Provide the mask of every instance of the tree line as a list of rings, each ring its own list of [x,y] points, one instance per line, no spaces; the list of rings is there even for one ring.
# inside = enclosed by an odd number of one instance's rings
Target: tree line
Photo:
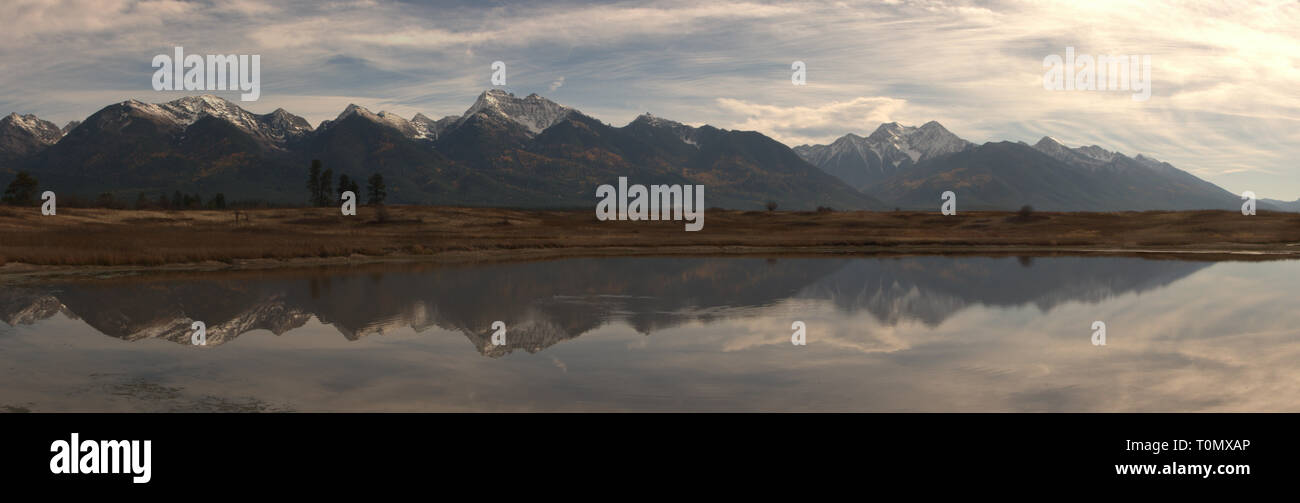
[[[206,200],[199,193],[185,194],[178,190],[169,196],[164,192],[159,192],[156,197],[152,197],[146,192],[138,193],[133,205],[129,205],[125,199],[118,199],[111,193],[105,192],[92,199],[83,198],[75,194],[67,194],[59,196],[59,205],[65,207],[95,207],[115,209],[224,209],[228,207],[226,196],[221,192]],[[39,198],[40,192],[39,181],[28,172],[23,171],[18,173],[13,181],[8,185],[0,198],[0,203],[16,206],[32,206],[40,203]]]
[[[307,187],[309,194],[308,201],[311,206],[332,206],[341,201],[344,192],[350,191],[360,199],[361,192],[356,180],[352,179],[346,174],[341,174],[338,179],[337,193],[333,184],[333,169],[322,169],[321,160],[313,160],[308,173]],[[383,205],[386,196],[386,188],[382,175],[374,172],[367,181],[367,205]]]
[[[359,198],[362,194],[357,181],[346,174],[340,174],[335,191],[333,169],[322,170],[321,160],[313,160],[309,169],[307,186],[309,193],[308,204],[312,206],[332,206],[341,201],[344,192],[351,191]],[[138,209],[225,209],[229,204],[224,193],[218,193],[206,200],[198,193],[186,194],[178,190],[169,196],[163,191],[154,198],[143,192],[138,193],[133,208]],[[0,197],[0,203],[18,206],[38,205],[40,192],[39,181],[27,171],[19,171]],[[84,200],[72,194],[59,196],[60,205],[71,207],[88,206],[121,209],[129,208],[125,200],[116,199],[112,193],[104,192],[93,200]],[[383,206],[387,192],[382,174],[374,173],[367,179],[366,205]],[[264,202],[253,201],[235,204],[239,206],[268,206]]]

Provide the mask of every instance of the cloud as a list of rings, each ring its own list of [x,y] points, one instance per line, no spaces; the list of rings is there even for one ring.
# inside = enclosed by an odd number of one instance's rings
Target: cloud
[[[317,96],[349,96],[435,115],[462,111],[488,83],[490,61],[508,61],[512,90],[523,93],[565,91],[571,105],[610,123],[623,123],[646,111],[688,123],[757,130],[789,143],[824,142],[849,132],[868,133],[887,119],[913,125],[934,119],[970,141],[1033,140],[1048,134],[1072,145],[1094,144],[1131,154],[1145,153],[1202,176],[1234,192],[1248,190],[1288,201],[1300,195],[1300,75],[1300,1],[1263,0],[1224,7],[1207,4],[1109,1],[1050,3],[1010,0],[988,3],[937,0],[768,3],[735,1],[705,4],[683,1],[602,4],[558,3],[430,4],[389,1],[330,1],[16,0],[0,3],[0,16],[8,21],[0,39],[0,112],[27,110],[59,122],[83,118],[107,103],[81,101],[92,93],[151,99],[149,58],[178,44],[191,53],[262,54],[264,100],[271,109]],[[1083,54],[1151,55],[1153,92],[1149,102],[1133,102],[1126,93],[1043,91],[1043,58],[1068,46]],[[808,86],[791,86],[790,65],[795,59],[808,63]],[[337,114],[323,101],[304,113],[314,122]]]
[[[748,102],[732,98],[718,98],[717,103],[721,113],[744,118],[728,125],[735,129],[760,131],[790,145],[809,143],[827,143],[848,132],[871,131],[881,123],[894,121],[893,116],[907,104],[904,100],[886,97],[859,97],[848,101],[809,106],[782,106]]]

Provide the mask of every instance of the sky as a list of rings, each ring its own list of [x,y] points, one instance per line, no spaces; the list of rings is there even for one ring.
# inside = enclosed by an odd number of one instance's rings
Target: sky
[[[1163,160],[1237,193],[1252,191],[1264,198],[1300,199],[1300,1],[1286,0],[1246,2],[1130,1],[1047,2],[877,1],[854,2],[642,1],[611,3],[452,1],[447,2],[345,1],[7,0],[0,5],[0,66],[0,113],[32,113],[61,125],[128,98],[162,103],[193,92],[154,91],[152,59],[181,45],[187,54],[260,54],[261,97],[239,105],[257,114],[283,108],[315,123],[333,118],[350,103],[411,117],[418,111],[433,118],[462,113],[491,82],[493,61],[506,63],[506,89],[520,96],[536,93],[619,127],[645,112],[690,124],[759,131],[787,144],[827,143],[847,133],[867,135],[884,121],[916,126],[934,120],[969,141],[1035,141],[1049,135],[1070,146],[1097,145],[1132,156],[1140,153]],[[1068,46],[1078,55],[1150,56],[1151,96],[1135,102],[1130,91],[1060,91],[1044,89],[1045,58],[1064,55]],[[806,85],[793,85],[791,65],[797,60],[806,64]],[[215,92],[236,102],[238,92]]]

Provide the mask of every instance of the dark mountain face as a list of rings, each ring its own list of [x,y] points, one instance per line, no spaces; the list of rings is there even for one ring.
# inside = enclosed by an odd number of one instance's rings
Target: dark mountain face
[[[521,206],[586,206],[592,204],[596,186],[617,183],[618,177],[627,177],[632,184],[704,184],[707,206],[758,209],[771,199],[784,208],[805,209],[827,206],[849,209],[880,208],[884,206],[803,161],[786,146],[758,133],[727,131],[710,127],[694,128],[677,123],[643,116],[623,128],[614,128],[578,111],[559,106],[534,95],[521,99],[500,93],[485,93],[459,122],[441,134],[434,146],[462,167],[503,184],[510,199],[507,204]]]
[[[434,121],[420,114],[408,121],[388,112],[373,113],[355,104],[314,131],[306,121],[281,109],[266,115],[251,114],[228,101],[212,96],[188,97],[160,105],[129,101],[104,108],[64,135],[56,126],[47,123],[51,144],[17,150],[15,165],[32,170],[46,187],[92,197],[102,192],[118,192],[125,198],[137,192],[224,192],[229,200],[258,199],[296,204],[305,199],[305,177],[311,159],[320,159],[334,174],[364,180],[374,173],[383,174],[391,203],[446,204],[528,207],[582,207],[594,205],[596,187],[627,177],[632,184],[704,184],[707,205],[758,210],[769,199],[790,210],[830,206],[846,209],[881,208],[880,204],[805,162],[785,146],[758,133],[691,127],[668,121],[640,121],[619,129],[536,95],[520,98],[498,90],[484,92],[464,114]]]
[[[1106,192],[1108,204],[1136,210],[1159,209],[1232,209],[1239,206],[1236,196],[1217,186],[1196,177],[1169,164],[1141,155],[1131,158],[1116,152],[1110,152],[1096,145],[1073,148],[1067,147],[1049,137],[1044,137],[1033,147],[1073,167],[1087,172],[1107,186]]]
[[[941,204],[940,195],[949,190],[957,193],[957,210],[1015,209],[1027,204],[1044,211],[1099,210],[1102,206],[1101,187],[1082,172],[1025,145],[1007,142],[990,143],[945,157],[921,163],[869,189],[870,193],[890,204],[904,208],[935,209]]]
[[[986,144],[976,148],[921,163],[869,189],[870,193],[890,204],[906,208],[937,208],[943,191],[953,190],[958,196],[958,209],[985,210],[1014,210],[1026,204],[1043,211],[1085,211],[1235,209],[1239,204],[1231,193],[1169,165],[1144,158],[1135,159],[1116,154],[1083,160],[1062,156],[1055,156],[1021,143],[1002,142]]]
[[[37,153],[58,141],[62,136],[62,131],[53,123],[42,120],[31,114],[21,116],[15,113],[0,119],[0,171],[10,171],[14,168],[14,164],[25,157]]]
[[[1022,143],[990,143],[976,147],[932,122],[915,129],[892,123],[884,124],[867,138],[849,134],[828,145],[800,146],[794,150],[808,161],[890,206],[912,209],[936,209],[943,191],[953,190],[958,196],[958,209],[987,210],[1015,210],[1026,204],[1047,211],[1091,211],[1235,209],[1241,205],[1238,197],[1215,185],[1165,163],[1140,155],[1132,158],[1094,146],[1070,148],[1047,136],[1032,147]],[[1260,209],[1287,209],[1290,205],[1261,201]]]
[[[170,179],[186,176],[191,168],[174,150],[184,127],[162,116],[150,113],[133,102],[124,102],[106,107],[92,115],[60,141],[39,154],[33,161],[34,171],[41,175],[81,180],[80,184],[93,184],[96,179],[106,182],[106,190],[125,184],[135,185],[165,183]]]
[[[135,102],[124,102],[104,108],[70,131],[62,140],[27,160],[26,165],[41,181],[43,187],[89,196],[104,192],[170,193],[175,190],[211,194],[222,192],[242,198],[267,198],[289,189],[288,178],[300,178],[294,157],[264,136],[258,136],[224,118],[202,114],[191,124],[180,123],[157,106]]]
[[[770,199],[778,203],[781,208],[810,210],[822,205],[842,209],[883,209],[884,205],[869,196],[865,197],[847,185],[821,171],[809,164],[783,145],[759,133],[743,131],[727,131],[705,126],[698,130],[699,153],[691,159],[691,172],[707,178],[715,186],[721,186],[714,193],[725,191],[725,196],[736,200],[737,207],[744,201],[753,201],[753,207],[759,207],[764,200]]]
[[[298,166],[305,166],[312,159],[321,159],[326,169],[333,170],[334,175],[347,174],[350,178],[364,182],[373,172],[384,176],[389,202],[425,204],[454,204],[463,202],[455,198],[454,184],[460,176],[458,171],[451,169],[447,160],[424,143],[412,140],[401,131],[370,119],[360,114],[352,114],[335,121],[308,138],[301,145],[291,145],[298,154]],[[300,181],[305,177],[306,170],[301,167],[291,172],[294,179]]]

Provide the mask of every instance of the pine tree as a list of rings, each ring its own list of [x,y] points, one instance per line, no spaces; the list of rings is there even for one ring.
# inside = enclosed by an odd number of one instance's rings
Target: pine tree
[[[4,203],[14,205],[25,205],[34,204],[37,200],[37,196],[39,188],[38,180],[25,171],[20,171],[15,178],[8,186],[4,192],[2,199]]]
[[[338,187],[338,197],[341,202],[344,194],[343,193],[351,189],[351,179],[345,174],[341,174],[339,178]]]
[[[312,160],[309,172],[309,178],[307,184],[309,192],[309,203],[313,205],[320,205],[321,183],[321,160]]]
[[[333,204],[334,193],[333,186],[333,173],[332,169],[326,169],[321,176],[320,183],[320,199],[318,202],[318,206],[329,206]]]
[[[374,173],[368,180],[368,200],[367,204],[374,205],[382,205],[386,195],[386,191],[382,175],[378,173]]]

